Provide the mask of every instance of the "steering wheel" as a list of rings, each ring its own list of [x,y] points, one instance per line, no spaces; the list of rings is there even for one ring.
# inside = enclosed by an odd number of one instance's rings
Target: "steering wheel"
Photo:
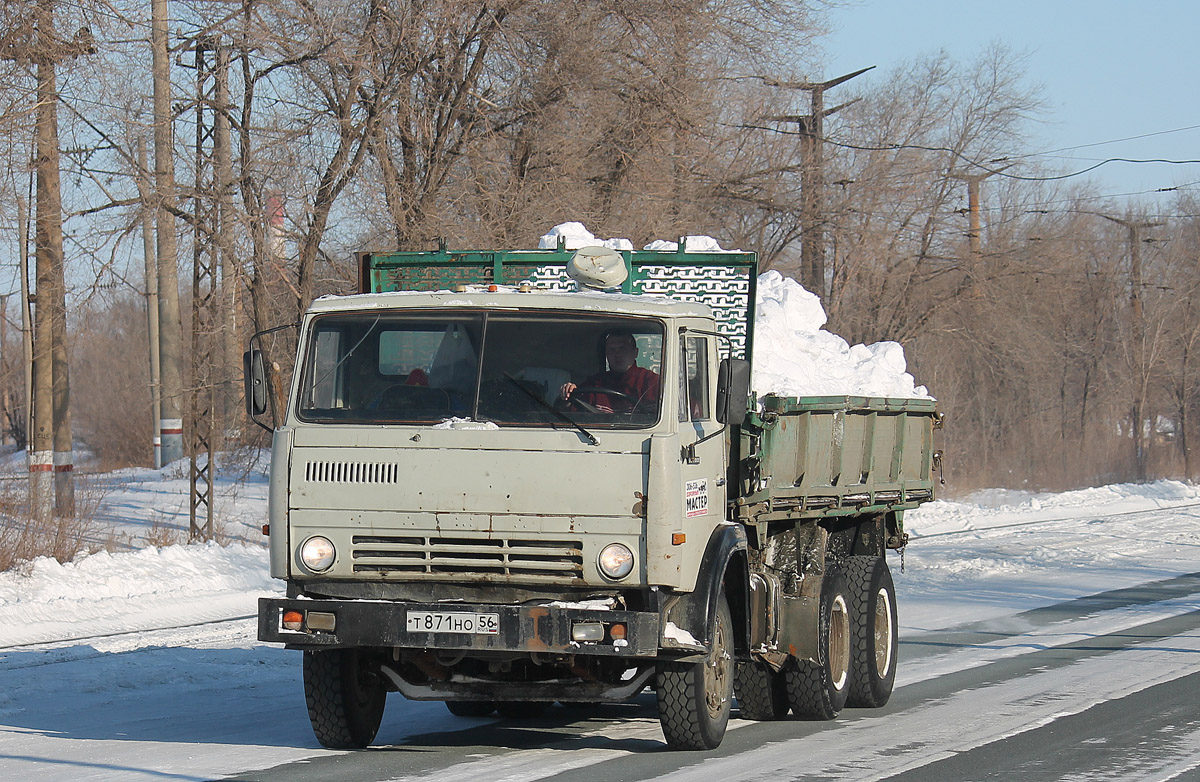
[[[405,383],[396,383],[385,387],[378,391],[369,405],[369,409],[402,410],[409,407],[438,406],[444,404],[448,409],[449,403],[449,398],[444,389],[435,389],[425,386],[412,385]],[[436,402],[432,401],[431,396],[436,397]],[[385,401],[391,402],[385,408]]]
[[[578,398],[581,393],[593,393],[602,394],[627,400],[631,406],[629,414],[633,413],[642,402],[643,398],[635,398],[628,393],[605,387],[577,387],[572,393],[569,402],[577,405],[588,412],[610,414],[590,403]]]
[[[406,387],[404,383],[396,383],[384,387],[378,390],[368,404],[368,408],[375,409],[379,408],[386,397],[393,392]]]

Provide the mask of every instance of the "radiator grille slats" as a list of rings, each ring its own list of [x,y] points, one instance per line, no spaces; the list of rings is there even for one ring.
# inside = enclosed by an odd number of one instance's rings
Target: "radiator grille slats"
[[[582,540],[534,540],[517,538],[422,536],[352,536],[353,569],[355,573],[402,573],[435,577],[440,576],[471,577],[517,576],[527,579],[560,580],[566,578],[582,580],[583,576]]]
[[[371,484],[397,484],[399,475],[399,469],[396,463],[375,462],[324,461],[308,461],[305,467],[305,481],[312,483]]]

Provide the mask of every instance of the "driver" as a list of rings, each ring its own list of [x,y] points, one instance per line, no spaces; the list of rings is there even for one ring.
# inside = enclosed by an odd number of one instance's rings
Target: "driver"
[[[632,332],[625,330],[615,330],[607,333],[604,340],[604,351],[609,369],[586,379],[580,387],[569,381],[561,387],[560,394],[562,399],[569,402],[578,388],[584,388],[577,397],[583,402],[590,404],[602,412],[610,413],[631,411],[642,403],[656,403],[659,397],[659,376],[651,370],[636,366],[638,347]],[[617,392],[622,395],[603,393],[604,389]]]

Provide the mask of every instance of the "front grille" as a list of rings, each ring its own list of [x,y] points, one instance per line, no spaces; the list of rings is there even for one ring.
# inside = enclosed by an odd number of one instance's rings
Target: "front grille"
[[[549,580],[560,581],[564,578],[583,580],[583,564],[582,542],[578,540],[560,540],[407,535],[403,536],[354,536],[351,541],[354,573],[409,574],[416,576],[453,578],[470,577],[493,578],[499,576],[520,578],[524,580]]]

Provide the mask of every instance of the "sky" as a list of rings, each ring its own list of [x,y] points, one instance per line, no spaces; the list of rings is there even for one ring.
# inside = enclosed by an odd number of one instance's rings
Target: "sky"
[[[1200,160],[1200,49],[1200,3],[1183,0],[1145,0],[1136,3],[1113,0],[1007,0],[1001,2],[922,0],[840,0],[826,12],[831,32],[823,41],[825,73],[808,76],[829,79],[872,65],[878,69],[858,80],[887,78],[903,62],[944,50],[960,63],[970,63],[992,42],[1001,42],[1026,57],[1026,82],[1041,86],[1048,110],[1025,152],[1048,152],[1047,164],[1074,172],[1111,157]],[[1182,165],[1113,163],[1086,175],[1103,194],[1158,200],[1156,189],[1187,185],[1189,190],[1200,191],[1200,164]]]

